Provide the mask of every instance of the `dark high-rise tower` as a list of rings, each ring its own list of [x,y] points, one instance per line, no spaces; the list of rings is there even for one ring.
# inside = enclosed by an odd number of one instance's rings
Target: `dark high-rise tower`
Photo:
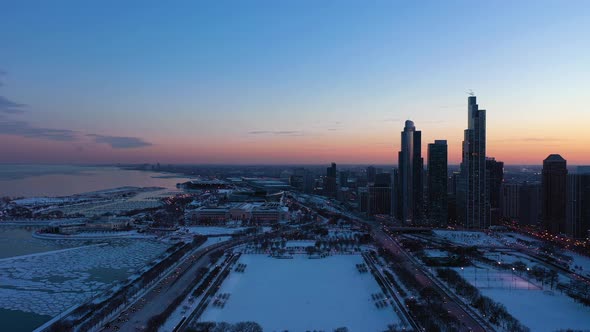
[[[375,182],[376,170],[377,169],[373,166],[368,166],[366,170],[367,176],[367,182]]]
[[[400,215],[402,223],[414,223],[422,218],[423,210],[423,185],[422,181],[423,171],[423,159],[421,155],[421,131],[417,131],[412,121],[406,121],[404,130],[401,134],[401,150],[398,155],[399,159],[399,196],[401,200],[400,205]]]
[[[486,158],[486,171],[487,185],[488,195],[487,195],[489,203],[488,210],[489,223],[493,225],[498,225],[501,212],[500,214],[500,191],[504,176],[504,162],[497,161],[493,158]]]
[[[337,191],[337,173],[336,164],[332,163],[330,167],[327,168],[327,173],[325,183],[325,188],[324,188],[326,196],[332,197],[336,197]]]
[[[475,95],[468,97],[468,127],[464,132],[464,138],[462,150],[461,177],[459,183],[457,202],[458,208],[458,216],[461,223],[467,228],[485,228],[489,227],[489,220],[487,210],[488,203],[486,183],[486,110],[479,110]]]
[[[571,174],[567,176],[566,213],[566,233],[570,236],[579,239],[584,239],[589,237],[590,225],[590,170],[587,170],[583,167],[578,167],[578,170],[577,174]]]
[[[435,142],[428,145],[427,165],[428,171],[428,178],[427,182],[428,188],[428,194],[429,218],[435,223],[440,226],[444,226],[447,224],[448,212],[448,192],[447,188],[448,172],[448,149],[446,140],[436,140]]]
[[[554,234],[565,233],[566,206],[566,198],[567,164],[566,160],[557,154],[551,154],[543,161],[542,180],[542,217],[544,228]]]

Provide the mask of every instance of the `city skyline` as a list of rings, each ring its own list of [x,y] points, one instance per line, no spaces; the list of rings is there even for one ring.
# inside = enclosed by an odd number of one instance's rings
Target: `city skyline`
[[[584,13],[590,8],[587,2],[494,4],[471,5],[467,2],[411,4],[378,2],[369,7],[358,2],[280,4],[260,1],[250,5],[228,2],[213,4],[187,3],[174,7],[108,3],[84,6],[67,0],[56,4],[36,4],[34,12],[19,3],[7,4],[0,15],[0,38],[6,41],[0,59],[0,162],[89,163],[301,164],[395,164],[399,139],[397,132],[409,118],[421,128],[424,141],[448,140],[450,165],[460,163],[466,92],[473,89],[488,112],[488,154],[509,164],[540,164],[547,155],[560,152],[570,165],[590,163],[588,146],[590,134],[583,126],[590,121],[584,100],[590,66],[585,57],[589,48],[585,34],[590,25]],[[486,12],[486,17],[473,26],[469,16]]]

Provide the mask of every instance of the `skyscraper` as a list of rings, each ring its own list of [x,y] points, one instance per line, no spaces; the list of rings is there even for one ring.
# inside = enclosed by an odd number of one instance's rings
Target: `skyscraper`
[[[503,181],[504,175],[504,162],[496,161],[495,158],[486,158],[486,170],[487,188],[488,192],[487,195],[489,203],[488,208],[489,223],[496,226],[499,222],[500,214],[500,189]]]
[[[407,120],[403,131],[401,134],[401,150],[398,155],[399,175],[399,196],[401,200],[400,205],[401,210],[400,213],[402,223],[414,223],[422,218],[423,214],[423,185],[422,181],[423,171],[423,159],[421,155],[421,131],[417,131],[412,121]]]
[[[325,188],[324,188],[326,196],[332,197],[336,197],[337,191],[337,173],[336,164],[332,163],[330,167],[327,168],[327,173],[325,183]]]
[[[391,173],[379,173],[381,174],[376,174],[374,183],[368,186],[369,193],[368,197],[369,201],[368,206],[368,215],[371,216],[379,214],[386,215],[391,215],[391,206],[392,200],[391,196],[392,192],[391,186],[392,184],[391,177]]]
[[[475,96],[468,96],[468,127],[464,132],[464,139],[462,149],[461,176],[459,180],[457,192],[458,217],[461,223],[467,228],[485,228],[489,227],[489,220],[487,212],[488,196],[486,185],[486,111],[479,109]]]
[[[435,142],[428,145],[427,165],[428,171],[428,178],[427,182],[428,188],[428,195],[429,217],[436,225],[443,226],[447,225],[448,213],[448,186],[447,182],[448,178],[448,148],[446,140],[436,140]]]
[[[540,215],[541,215],[539,207],[540,205],[541,187],[540,183],[533,183],[525,182],[520,186],[519,195],[519,222],[524,225],[532,225],[536,226],[538,224]]]
[[[296,168],[293,172],[289,179],[290,185],[296,189],[308,194],[313,192],[314,183],[314,179],[313,174],[310,170],[303,168]]]
[[[554,234],[565,233],[566,206],[566,199],[567,165],[566,160],[557,154],[551,154],[543,161],[542,180],[542,216],[544,228]]]
[[[580,172],[580,168],[578,168],[578,174],[568,174],[567,179],[566,210],[566,232],[568,236],[579,239],[584,239],[589,237],[590,225],[590,173]]]
[[[500,189],[501,187],[499,198],[499,204],[501,208],[501,216],[512,221],[519,219],[520,213],[519,209],[520,207],[520,183],[502,183]]]
[[[367,181],[370,182],[374,182],[375,180],[376,172],[376,168],[373,166],[368,166],[366,170],[367,176]]]

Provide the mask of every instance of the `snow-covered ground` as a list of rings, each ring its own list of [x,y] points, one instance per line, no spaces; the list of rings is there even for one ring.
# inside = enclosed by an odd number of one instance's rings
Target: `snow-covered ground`
[[[338,255],[320,259],[309,259],[304,255],[297,255],[292,259],[276,259],[261,255],[246,255],[241,257],[238,263],[246,264],[245,272],[241,273],[233,271],[223,283],[217,295],[225,293],[230,294],[223,308],[210,305],[202,315],[200,321],[224,321],[229,322],[254,321],[260,324],[265,331],[301,331],[318,330],[331,331],[338,327],[346,326],[351,331],[381,331],[386,329],[387,325],[401,322],[392,307],[377,308],[370,295],[382,292],[370,273],[359,273],[355,265],[363,262],[361,255]]]
[[[310,247],[308,246],[314,247],[316,243],[315,241],[304,240],[301,240],[297,241],[287,241],[286,243],[286,247],[289,248],[301,248]]]
[[[470,283],[480,289],[498,289],[513,290],[517,289],[534,290],[532,289],[540,290],[541,286],[529,281],[525,278],[521,277],[515,272],[502,270],[470,266],[462,269],[460,268],[452,268],[456,271],[465,279]]]
[[[536,332],[545,332],[570,329],[587,331],[590,327],[590,308],[577,303],[570,298],[557,292],[553,292],[540,290],[514,289],[481,289],[482,294],[487,296],[500,303],[504,304],[509,312],[524,325]]]
[[[69,249],[11,258],[0,261],[0,308],[53,316],[74,305],[83,302],[127,278],[135,271],[145,266],[148,262],[164,252],[168,246],[154,241],[148,241],[116,240],[104,245],[96,246],[87,246],[75,249]]]
[[[590,277],[590,258],[573,252],[567,251],[569,252],[565,252],[565,254],[572,257],[573,259],[572,263],[570,264],[570,268],[574,269],[579,273],[588,277]]]
[[[480,290],[482,294],[491,298],[495,301],[503,304],[511,315],[535,332],[554,331],[563,329],[586,330],[590,329],[590,307],[583,306],[559,291],[552,291],[545,289],[534,283],[529,282],[524,278],[519,277],[516,273],[505,271],[481,269],[477,269],[467,266],[464,270],[456,269],[463,277]]]
[[[434,230],[435,234],[440,237],[457,244],[471,246],[505,246],[499,240],[490,236],[485,233],[481,232],[469,231],[456,231],[438,230]]]
[[[423,251],[425,252],[424,253],[427,257],[436,258],[442,258],[450,256],[448,255],[450,254],[446,251],[441,250],[437,249],[427,249]]]

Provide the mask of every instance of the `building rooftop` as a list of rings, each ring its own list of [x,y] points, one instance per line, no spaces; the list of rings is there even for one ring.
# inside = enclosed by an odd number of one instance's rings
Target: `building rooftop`
[[[566,161],[561,155],[557,154],[550,154],[544,161],[550,162],[554,162],[559,161],[564,162]]]

